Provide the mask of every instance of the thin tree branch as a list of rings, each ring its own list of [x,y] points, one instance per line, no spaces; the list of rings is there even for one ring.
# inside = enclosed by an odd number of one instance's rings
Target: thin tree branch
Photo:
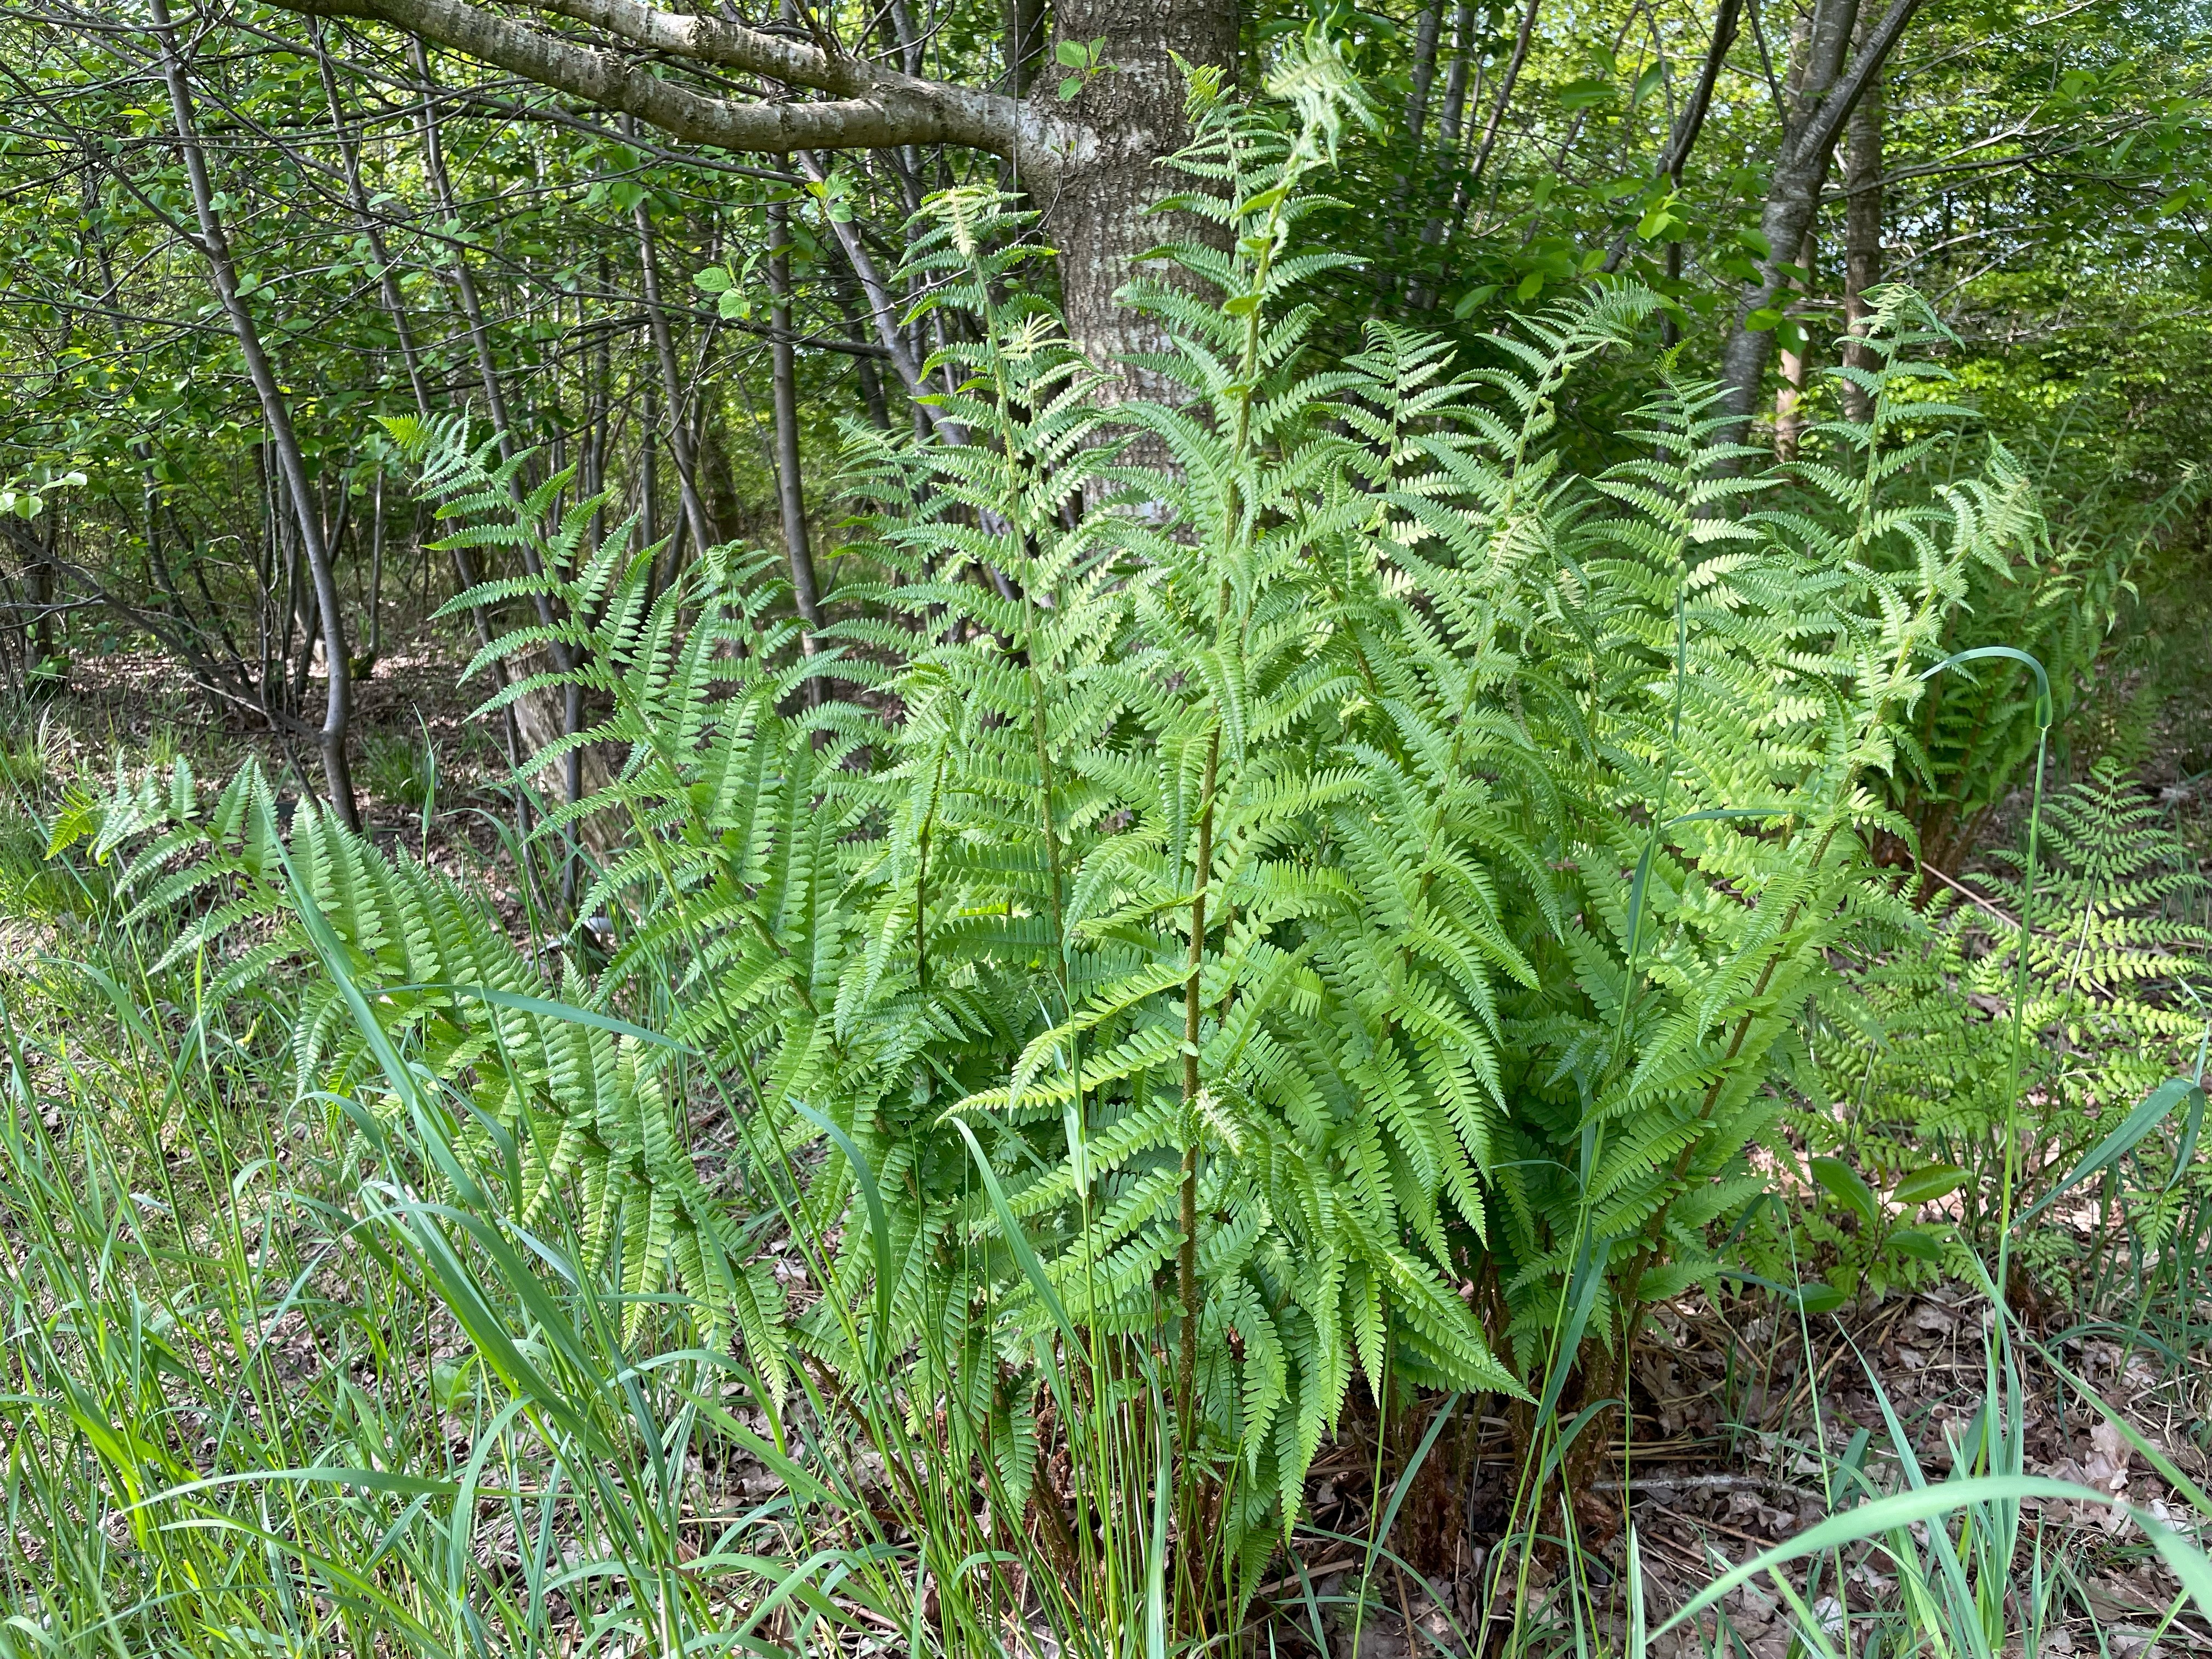
[[[310,15],[364,18],[388,23],[543,85],[645,120],[684,141],[742,151],[787,154],[803,148],[840,149],[949,143],[995,154],[1028,171],[1049,174],[1090,144],[1087,129],[1043,114],[1010,97],[928,80],[712,17],[672,14],[629,0],[547,0],[538,9],[588,23],[637,46],[830,94],[830,102],[785,102],[715,98],[674,83],[610,51],[526,26],[465,0],[276,0],[284,9]]]

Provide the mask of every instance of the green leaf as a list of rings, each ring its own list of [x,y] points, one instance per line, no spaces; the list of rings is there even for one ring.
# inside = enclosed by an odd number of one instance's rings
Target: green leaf
[[[2039,1476],[2008,1475],[1947,1480],[1861,1504],[1812,1527],[1723,1574],[1651,1633],[1654,1638],[1692,1620],[1741,1585],[1788,1562],[1841,1548],[1960,1510],[2033,1498],[2062,1498],[2106,1508],[2112,1503],[2110,1495],[2073,1482]]]
[[[1063,78],[1059,83],[1058,96],[1063,101],[1070,101],[1079,95],[1085,83],[1079,76],[1071,76]]]
[[[441,1360],[433,1365],[431,1376],[433,1395],[441,1411],[453,1415],[461,1415],[475,1390],[471,1374],[477,1362],[472,1353],[461,1358]]]
[[[1744,325],[1747,331],[1756,332],[1771,331],[1783,321],[1784,313],[1778,307],[1765,307],[1752,311],[1746,319]]]
[[[1922,1227],[1909,1227],[1898,1230],[1889,1236],[1887,1243],[1909,1258],[1929,1263],[1940,1262],[1944,1258],[1946,1235],[1941,1230]]]
[[[709,265],[694,274],[693,282],[702,291],[710,295],[720,295],[728,290],[732,285],[732,279],[728,270],[721,265]]]
[[[2152,1091],[2113,1132],[2102,1139],[2063,1182],[2015,1218],[2015,1228],[2045,1212],[2063,1196],[2133,1150],[2154,1127],[2184,1102],[2203,1097],[2203,1088],[2191,1079],[2175,1077]]]
[[[1085,1352],[1080,1338],[1018,1221],[1008,1206],[997,1176],[966,1121],[955,1116],[949,1121],[965,1142],[984,1183],[993,1211],[1020,1269],[1053,1318],[1071,1357]]]
[[[1089,57],[1082,44],[1074,40],[1063,39],[1054,46],[1054,59],[1064,66],[1078,70],[1088,68]]]
[[[1811,1159],[1810,1169],[1813,1179],[1837,1200],[1860,1216],[1869,1225],[1879,1223],[1881,1211],[1874,1192],[1862,1176],[1846,1163],[1834,1157],[1820,1156]]]
[[[1831,1313],[1844,1306],[1849,1299],[1842,1291],[1821,1281],[1814,1280],[1801,1285],[1790,1297],[1797,1308],[1809,1316]]]
[[[1937,1164],[1926,1165],[1905,1174],[1893,1186],[1889,1194],[1891,1201],[1906,1208],[1925,1204],[1965,1187],[1969,1177],[1965,1170],[1951,1164]]]
[[[1470,289],[1455,302],[1453,307],[1453,314],[1455,319],[1465,320],[1476,310],[1486,303],[1499,292],[1500,284],[1485,284]]]
[[[2212,1560],[2175,1530],[2146,1512],[2136,1511],[2136,1518],[2148,1534],[2172,1576],[2182,1583],[2206,1618],[2212,1619]]]
[[[2048,673],[2039,659],[2011,646],[1992,645],[1955,652],[1924,672],[1920,677],[1923,681],[1932,678],[1953,666],[1984,659],[2002,659],[2016,661],[2030,668],[2036,677],[2039,690],[2037,709],[2038,725],[2047,729],[2053,722],[2053,707]]]
[[[453,995],[548,1018],[586,1026],[630,1037],[652,1045],[689,1052],[678,1041],[611,1015],[548,999],[490,988],[441,981],[422,981],[379,988],[380,998],[398,994],[428,992]]]

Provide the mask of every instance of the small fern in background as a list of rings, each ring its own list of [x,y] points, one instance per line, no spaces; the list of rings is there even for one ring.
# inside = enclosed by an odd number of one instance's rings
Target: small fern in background
[[[2135,685],[2118,696],[2112,684],[2116,653],[2130,643],[2124,623],[2136,599],[2136,583],[2157,545],[2202,502],[2212,477],[2193,471],[2176,487],[2146,504],[2115,500],[2100,489],[2069,503],[2063,522],[2021,543],[2004,562],[1974,570],[1965,600],[1947,622],[1943,655],[1994,644],[2025,651],[2043,664],[2051,682],[2057,731],[2066,739],[2071,727],[2106,727],[2082,732],[2092,755],[2151,717],[2160,701],[2155,688]],[[2002,805],[2031,769],[2038,743],[2036,687],[2016,672],[1954,673],[1934,682],[1908,724],[1902,763],[1889,781],[1889,796],[1913,830],[1911,856],[1945,873],[1956,873],[1978,852]],[[1893,856],[1908,851],[1901,839],[1884,849]]]
[[[519,1158],[518,1221],[532,1225],[556,1189],[573,1186],[583,1216],[582,1257],[594,1269],[611,1265],[629,1303],[627,1330],[635,1339],[670,1279],[690,1296],[707,1340],[743,1332],[760,1363],[781,1373],[782,1294],[764,1267],[734,1260],[725,1208],[708,1193],[681,1142],[657,1045],[577,1019],[554,999],[586,994],[573,969],[555,983],[512,941],[490,907],[418,861],[387,856],[304,802],[284,829],[264,777],[249,765],[202,814],[189,768],[179,763],[164,792],[153,781],[107,803],[97,828],[82,817],[56,836],[56,853],[89,833],[99,854],[148,828],[160,832],[124,869],[118,887],[136,900],[131,918],[185,908],[198,911],[155,969],[228,945],[208,994],[217,1005],[279,965],[316,957],[300,912],[307,908],[337,936],[352,984],[375,1004],[383,1031],[466,1105],[473,1128],[460,1143],[489,1172]],[[301,1093],[336,1088],[371,1102],[386,1095],[337,984],[325,975],[310,980],[300,1000],[291,1043]]]
[[[2109,759],[2044,805],[2041,868],[2028,927],[2027,1029],[2035,1035],[2023,1084],[2029,1146],[2043,1149],[2027,1196],[2068,1169],[2167,1078],[2198,1071],[2212,994],[2212,934],[2201,921],[2209,884],[2151,794]],[[1988,1174],[2000,1166],[2007,1100],[2003,1067],[1991,1063],[2009,1021],[2020,963],[2022,879],[1995,871],[1940,890],[1923,915],[1900,906],[1883,931],[1869,931],[1849,1006],[1829,1005],[1814,1030],[1805,1089],[1820,1108],[1799,1121],[1814,1149],[1847,1153],[1880,1188],[1937,1159]],[[2121,1177],[2140,1247],[2154,1250],[2170,1236],[2175,1216],[2205,1201],[2203,1170],[2190,1167],[2195,1137],[2181,1117],[2140,1142]],[[1809,1237],[1840,1252],[1844,1288],[1929,1275],[1941,1257],[1881,1255],[1879,1240],[1814,1218]],[[2029,1231],[2018,1245],[2024,1261],[2045,1274],[2061,1271],[2075,1247],[2062,1230]],[[2018,872],[2021,854],[1999,848],[1991,861]],[[2109,1207],[2109,1200],[2088,1190],[2077,1201]],[[1966,1189],[1969,1220],[1979,1181]]]

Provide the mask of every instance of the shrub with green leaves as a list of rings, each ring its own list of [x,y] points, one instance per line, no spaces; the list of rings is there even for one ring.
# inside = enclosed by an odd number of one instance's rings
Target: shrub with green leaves
[[[1231,234],[1171,251],[1181,276],[1148,293],[1175,343],[1148,367],[1173,397],[1113,404],[1018,275],[1022,219],[988,194],[948,193],[917,224],[913,258],[976,327],[945,349],[937,440],[854,434],[853,481],[879,580],[831,595],[839,618],[803,649],[771,561],[714,549],[664,592],[627,526],[591,546],[589,501],[554,517],[565,474],[514,507],[504,473],[454,425],[405,430],[462,537],[530,541],[547,574],[455,601],[541,596],[555,620],[497,640],[496,656],[563,644],[574,669],[514,680],[502,698],[573,679],[607,716],[578,738],[627,753],[613,782],[552,819],[615,813],[635,826],[579,908],[617,921],[611,958],[549,974],[464,894],[304,811],[285,839],[250,779],[204,817],[182,783],[133,876],[150,906],[213,895],[188,950],[293,908],[327,922],[362,1000],[319,1002],[298,1042],[301,1079],[380,1106],[379,1043],[468,1093],[477,1158],[520,1159],[533,1182],[573,1186],[635,1298],[675,1286],[771,1374],[892,1378],[911,1425],[968,1424],[993,1497],[1012,1516],[1061,1510],[1039,1469],[1090,1411],[1170,1412],[1191,1520],[1183,1543],[1239,1595],[1275,1544],[1356,1374],[1380,1400],[1408,1385],[1595,1401],[1638,1306],[1713,1278],[1729,1224],[1762,1188],[1746,1153],[1774,1122],[1808,1000],[1834,990],[1833,950],[1895,904],[1867,862],[1900,730],[1972,570],[2003,563],[2037,523],[2031,493],[2005,456],[1940,487],[1923,477],[1936,437],[1899,435],[1940,332],[1910,292],[1880,296],[1870,419],[1823,427],[1799,488],[1738,477],[1713,391],[1664,367],[1632,432],[1637,458],[1595,478],[1561,468],[1557,407],[1593,357],[1632,349],[1658,301],[1624,283],[1491,341],[1492,361],[1462,368],[1435,342],[1380,324],[1341,356],[1317,339],[1297,285],[1326,262],[1297,246],[1340,122],[1362,112],[1344,66],[1322,48],[1291,59],[1255,106],[1196,80],[1189,209]],[[726,1101],[746,1183],[778,1193],[820,1267],[796,1308],[740,1265],[737,1224],[683,1147],[682,1125]],[[1059,1519],[1074,1573],[1097,1516]],[[233,972],[302,945],[281,932]],[[106,836],[164,817],[153,794]]]

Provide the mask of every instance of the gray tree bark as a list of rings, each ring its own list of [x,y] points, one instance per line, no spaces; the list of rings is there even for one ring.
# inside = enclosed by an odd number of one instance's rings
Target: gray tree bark
[[[1922,0],[1893,0],[1854,55],[1850,49],[1856,22],[1857,0],[1816,0],[1808,33],[1802,86],[1786,112],[1782,138],[1772,164],[1760,228],[1769,252],[1758,261],[1757,276],[1743,286],[1723,356],[1723,409],[1736,418],[1728,435],[1740,441],[1758,400],[1774,345],[1772,328],[1748,326],[1753,317],[1775,310],[1787,277],[1784,267],[1801,248],[1815,215],[1835,146],[1860,98],[1882,69]]]
[[[1096,363],[1106,368],[1129,356],[1163,351],[1166,336],[1158,321],[1121,303],[1120,293],[1134,272],[1137,255],[1176,235],[1197,234],[1195,226],[1167,222],[1143,210],[1180,182],[1158,163],[1188,142],[1184,82],[1174,58],[1199,65],[1231,66],[1236,62],[1237,31],[1235,5],[1187,0],[1060,0],[1055,8],[1055,38],[1084,44],[1103,38],[1109,70],[1093,77],[1066,107],[1085,132],[1051,190],[1030,189],[1046,204],[1045,232],[1059,252],[1062,299],[1070,338]],[[1170,389],[1156,373],[1133,367],[1123,376],[1127,387],[1140,395],[1166,396]],[[1036,98],[1057,100],[1056,86],[1039,87]]]
[[[1515,47],[1502,76],[1475,156],[1468,172],[1470,187],[1482,179],[1494,149],[1514,90],[1530,50],[1534,27],[1542,0],[1528,0],[1517,28]]]
[[[516,437],[493,348],[490,332],[465,250],[458,242],[451,249],[450,273],[477,362],[480,380],[503,461],[513,458]],[[447,164],[435,100],[436,82],[422,37],[410,40],[412,63],[425,91],[420,125],[425,167],[439,210],[449,223],[459,222],[459,209]],[[572,805],[582,797],[583,752],[577,749],[564,757],[562,782],[566,802]],[[581,689],[572,684],[563,688],[561,735],[568,738],[581,729]],[[563,641],[553,641],[545,648],[556,670],[567,673],[575,666],[575,653]],[[541,625],[550,628],[559,616],[552,598],[540,591],[531,597]],[[527,574],[535,579],[544,573],[529,539],[524,538],[519,549]],[[526,495],[519,471],[508,477],[507,492],[520,508]],[[512,704],[516,735],[526,737],[525,709]]]
[[[643,299],[666,408],[667,439],[678,473],[680,503],[694,550],[702,554],[718,539],[709,524],[697,486],[696,456],[685,414],[686,400],[671,326],[662,302],[657,253],[647,208],[641,199],[632,210],[639,243]]]
[[[795,358],[793,343],[788,229],[786,209],[779,203],[769,206],[769,276],[772,303],[772,377],[778,498],[795,604],[804,629],[803,647],[811,655],[822,622],[818,590],[808,536],[799,440]],[[809,702],[818,701],[819,683],[809,680]]]
[[[1780,384],[1777,395],[1774,439],[1775,457],[1779,463],[1796,460],[1807,417],[1805,409],[1810,373],[1812,343],[1808,333],[1795,344],[1784,341],[1780,347]],[[1817,244],[1813,229],[1808,227],[1798,252],[1797,264],[1808,273],[1808,279],[1796,291],[1809,299],[1812,290],[1810,276],[1815,267]],[[1795,308],[1801,314],[1808,308],[1802,305]]]
[[[1432,0],[1419,14],[1416,27],[1412,81],[1406,112],[1406,128],[1414,147],[1418,149],[1423,137],[1428,102],[1433,82],[1441,22],[1442,8],[1437,0]]]

